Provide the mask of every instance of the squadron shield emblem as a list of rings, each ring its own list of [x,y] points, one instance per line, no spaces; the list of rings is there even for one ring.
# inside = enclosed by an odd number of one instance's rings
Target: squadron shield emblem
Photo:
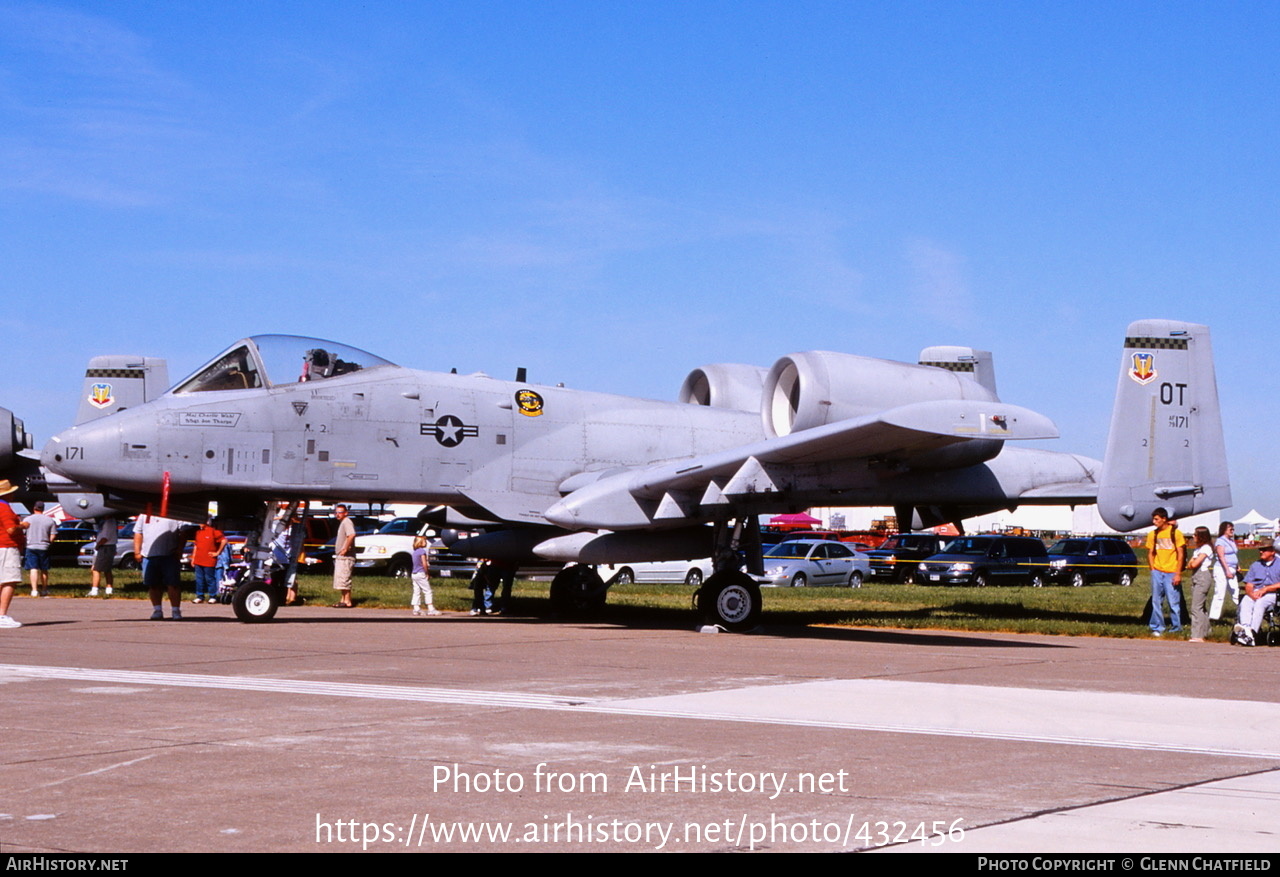
[[[543,412],[543,399],[537,392],[527,389],[523,389],[515,392],[515,399],[518,409],[523,415],[533,417],[540,416]]]
[[[115,402],[111,383],[96,383],[91,386],[90,394],[88,401],[97,408],[106,408]]]
[[[1132,358],[1132,367],[1129,372],[1129,376],[1136,382],[1142,385],[1146,385],[1155,379],[1157,375],[1154,365],[1154,353],[1133,353]]]

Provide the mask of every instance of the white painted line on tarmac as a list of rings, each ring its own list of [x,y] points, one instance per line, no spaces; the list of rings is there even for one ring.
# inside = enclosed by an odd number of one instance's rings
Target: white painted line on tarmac
[[[546,709],[570,709],[581,703],[581,699],[558,696],[533,694],[334,682],[323,682],[255,677],[239,677],[101,669],[0,664],[0,681],[6,677],[104,682],[128,684],[223,689],[229,690],[458,704]]]
[[[108,765],[103,767],[64,777],[16,791],[23,793],[29,792],[35,789],[48,788],[87,777],[97,775],[124,767],[128,767],[154,758],[156,754],[149,754],[141,757]]]
[[[614,709],[633,703],[667,715],[757,722],[774,721],[800,725],[1073,745],[1176,752],[1280,760],[1280,743],[1273,732],[1280,722],[1280,703],[1079,690],[1075,691],[886,680],[821,681],[609,702]]]
[[[1073,691],[883,680],[836,680],[707,691],[679,695],[617,700],[512,692],[101,669],[0,664],[0,680],[50,679],[404,701],[573,712],[964,737],[1032,743],[1115,748],[1280,760],[1280,744],[1272,732],[1280,723],[1280,704],[1262,702],[1092,691]]]

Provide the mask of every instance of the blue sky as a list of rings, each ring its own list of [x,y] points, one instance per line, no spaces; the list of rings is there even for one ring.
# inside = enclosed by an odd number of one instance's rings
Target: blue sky
[[[620,2],[0,3],[0,285],[10,367],[0,402],[24,417],[38,444],[71,422],[85,359],[109,351],[167,356],[175,381],[239,336],[276,331],[338,339],[412,367],[510,376],[522,365],[540,382],[670,399],[693,366],[723,361],[769,364],[785,352],[828,349],[910,361],[928,344],[966,344],[994,351],[1002,398],[1050,415],[1064,437],[1041,446],[1102,457],[1124,327],[1133,319],[1164,316],[1212,325],[1237,511],[1280,512],[1263,421],[1280,272],[1280,5],[1269,3]]]

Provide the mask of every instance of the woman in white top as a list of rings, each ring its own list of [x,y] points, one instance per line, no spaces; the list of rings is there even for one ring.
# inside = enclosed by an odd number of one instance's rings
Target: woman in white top
[[[1214,591],[1210,608],[1210,619],[1217,620],[1221,618],[1226,594],[1229,589],[1233,602],[1238,602],[1238,549],[1234,537],[1234,527],[1233,522],[1227,521],[1220,524],[1218,537],[1215,543],[1216,562],[1213,567]]]
[[[1205,527],[1197,527],[1194,534],[1195,546],[1188,565],[1193,571],[1192,582],[1192,594],[1190,602],[1191,628],[1190,642],[1204,642],[1210,633],[1210,621],[1207,609],[1208,596],[1213,583],[1213,569],[1217,564],[1217,556],[1210,531]]]

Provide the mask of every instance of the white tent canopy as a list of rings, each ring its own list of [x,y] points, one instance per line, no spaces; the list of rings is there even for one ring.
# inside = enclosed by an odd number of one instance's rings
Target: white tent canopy
[[[1256,509],[1252,509],[1248,514],[1235,520],[1237,536],[1252,534],[1259,534],[1274,535],[1277,531],[1277,526],[1274,520],[1259,513]]]

